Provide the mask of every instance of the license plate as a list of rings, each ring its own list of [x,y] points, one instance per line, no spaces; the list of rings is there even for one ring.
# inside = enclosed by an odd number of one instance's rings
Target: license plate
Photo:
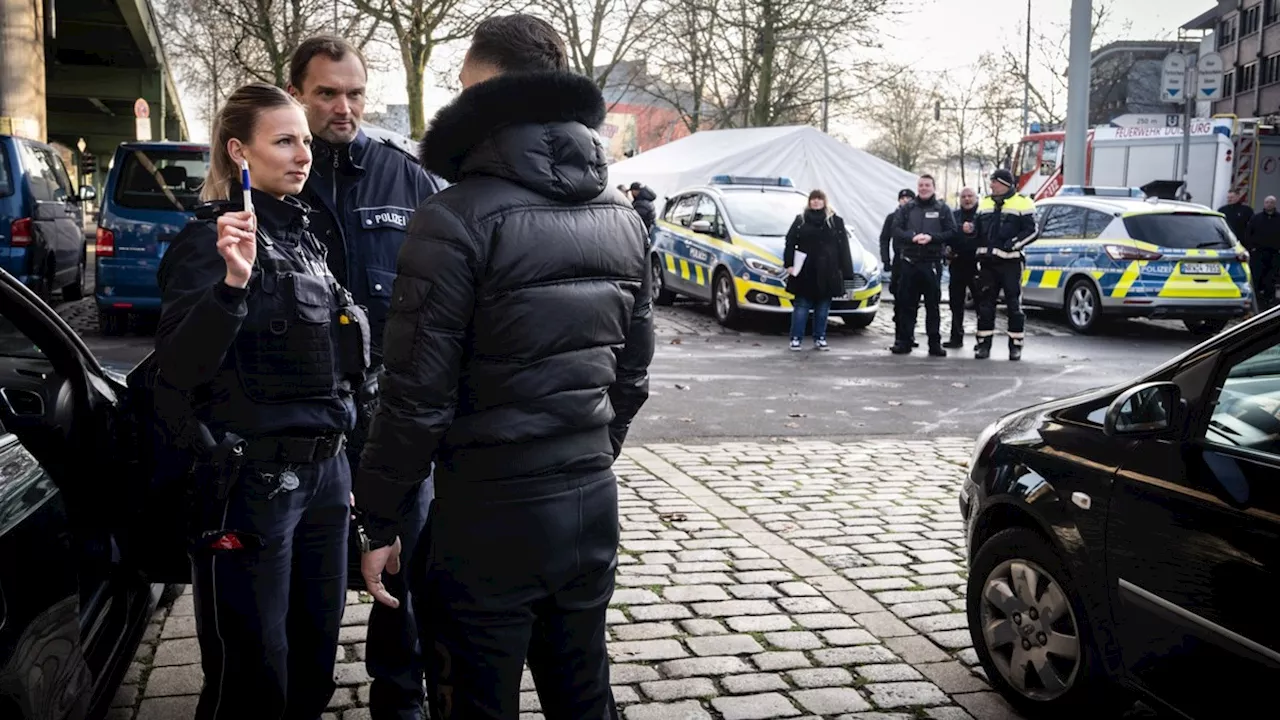
[[[1222,271],[1222,266],[1217,263],[1184,263],[1181,264],[1181,270],[1183,274],[1196,275],[1219,275]]]

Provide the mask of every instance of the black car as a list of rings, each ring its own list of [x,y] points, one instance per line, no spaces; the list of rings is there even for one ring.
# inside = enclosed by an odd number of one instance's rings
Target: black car
[[[1116,717],[1115,708],[1139,698],[1191,718],[1263,717],[1280,679],[1280,624],[1275,613],[1280,586],[1280,311],[1273,310],[1180,355],[1135,382],[1011,413],[985,430],[977,443],[960,499],[969,553],[968,621],[976,652],[993,686],[1030,717]]]
[[[31,290],[8,273],[0,270],[0,718],[76,719],[101,716],[109,705],[165,588],[190,582],[185,521],[188,498],[182,483],[155,484],[149,458],[153,458],[152,399],[146,378],[153,365],[146,359],[127,376],[105,369],[75,332]],[[348,577],[352,587],[363,587],[358,570]],[[352,542],[352,562],[358,565],[359,551]]]

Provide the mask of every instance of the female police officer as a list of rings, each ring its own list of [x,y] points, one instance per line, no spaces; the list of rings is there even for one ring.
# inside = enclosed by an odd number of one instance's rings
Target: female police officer
[[[368,332],[363,315],[326,269],[323,246],[306,230],[308,208],[291,196],[303,189],[311,162],[310,136],[304,111],[283,90],[256,83],[234,91],[214,122],[210,167],[197,217],[173,242],[161,265],[162,312],[156,342],[159,383],[188,398],[198,432],[193,477],[195,503],[192,557],[197,624],[205,678],[197,718],[318,718],[334,692],[333,671],[345,595],[350,473],[343,451],[344,434],[355,425],[349,378],[361,374],[368,360]],[[237,178],[246,162],[253,188],[246,194]]]

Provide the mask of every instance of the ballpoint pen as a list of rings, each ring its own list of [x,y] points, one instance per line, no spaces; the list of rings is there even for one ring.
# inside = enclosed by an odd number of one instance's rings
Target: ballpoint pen
[[[251,192],[251,184],[249,166],[246,158],[241,161],[241,179],[243,194],[243,200],[244,210],[252,214],[254,209],[253,206]]]

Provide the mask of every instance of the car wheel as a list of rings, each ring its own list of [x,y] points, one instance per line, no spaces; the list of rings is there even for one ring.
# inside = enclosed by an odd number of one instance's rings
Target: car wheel
[[[1065,314],[1068,325],[1075,331],[1082,334],[1089,334],[1095,331],[1099,325],[1102,317],[1102,308],[1099,294],[1093,283],[1082,278],[1076,280],[1068,287],[1065,306]]]
[[[1089,710],[1109,709],[1117,697],[1112,683],[1101,670],[1100,656],[1093,647],[1093,633],[1062,561],[1040,535],[1026,528],[1012,528],[995,534],[979,548],[971,565],[967,589],[967,612],[972,642],[990,683],[1028,717],[1084,717]]]
[[[659,255],[655,254],[651,256],[651,296],[654,304],[662,306],[668,306],[674,303],[676,295],[665,288],[665,276]]]
[[[1207,337],[1215,335],[1221,332],[1227,326],[1227,320],[1223,319],[1207,319],[1205,320],[1184,320],[1184,324],[1188,330],[1194,335]]]
[[[733,281],[729,274],[723,270],[719,270],[716,274],[713,288],[713,305],[716,318],[721,325],[727,327],[734,327],[739,324],[741,317],[741,312],[737,304]]]
[[[98,327],[101,335],[108,336],[115,336],[123,333],[127,322],[127,315],[117,311],[107,310],[99,308],[97,314]]]
[[[857,330],[865,329],[871,325],[875,318],[875,314],[864,315],[846,316],[841,319],[845,326],[850,329]]]
[[[75,301],[84,297],[85,293],[86,260],[83,254],[79,261],[75,279],[72,283],[64,287],[62,291],[64,301]]]

